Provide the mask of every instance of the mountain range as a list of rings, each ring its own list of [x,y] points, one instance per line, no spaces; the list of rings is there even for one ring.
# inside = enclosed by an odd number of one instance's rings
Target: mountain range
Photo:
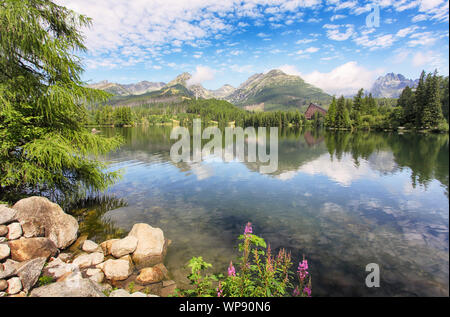
[[[169,102],[176,102],[185,99],[201,98],[206,99],[210,98],[223,99],[248,110],[272,110],[296,108],[304,111],[311,102],[327,107],[332,97],[319,88],[304,81],[301,77],[287,74],[277,69],[268,72],[255,74],[250,77],[237,88],[230,85],[225,85],[215,90],[206,89],[201,84],[193,82],[193,76],[186,72],[179,75],[168,83],[143,81],[133,84],[124,84],[112,83],[105,80],[95,84],[89,85],[89,87],[107,91],[115,95],[110,101],[114,105],[140,105],[148,103]],[[405,86],[416,87],[418,80],[410,80],[399,74],[389,73],[384,76],[380,76],[373,85],[370,91],[374,97],[398,98]]]
[[[374,83],[370,91],[374,97],[381,98],[381,97],[392,98],[398,98],[405,87],[408,86],[412,88],[417,86],[419,79],[414,80],[405,78],[406,77],[400,74],[389,73],[384,76],[380,76]]]

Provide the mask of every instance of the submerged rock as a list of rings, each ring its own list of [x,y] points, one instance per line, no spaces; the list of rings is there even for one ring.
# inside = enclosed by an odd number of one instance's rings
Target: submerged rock
[[[65,213],[60,206],[43,197],[34,196],[23,199],[17,202],[12,208],[17,211],[16,217],[22,226],[25,237],[42,237],[44,236],[50,239],[58,248],[63,249],[67,247],[77,239],[78,223],[74,217]]]

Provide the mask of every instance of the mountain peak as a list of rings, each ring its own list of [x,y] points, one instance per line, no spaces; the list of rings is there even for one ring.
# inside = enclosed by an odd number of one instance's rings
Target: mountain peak
[[[398,98],[404,88],[408,86],[412,88],[417,85],[417,80],[408,79],[401,74],[395,74],[391,72],[383,76],[378,77],[378,78],[373,85],[370,91],[374,97]]]

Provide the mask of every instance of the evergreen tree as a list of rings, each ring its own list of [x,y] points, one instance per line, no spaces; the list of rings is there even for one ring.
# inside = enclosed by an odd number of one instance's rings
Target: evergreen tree
[[[15,192],[50,192],[59,195],[82,189],[103,190],[117,178],[117,173],[104,172],[105,165],[96,158],[99,154],[106,153],[120,145],[120,140],[116,138],[108,139],[92,133],[82,125],[87,112],[85,104],[92,104],[106,98],[107,94],[97,90],[86,88],[80,77],[83,70],[80,60],[73,53],[86,50],[80,29],[90,24],[90,19],[49,1],[39,0],[5,0],[0,3],[0,135],[1,142],[0,147],[0,195]]]
[[[327,113],[325,117],[325,125],[330,127],[334,127],[335,126],[336,108],[336,99],[334,95],[331,103],[328,109]]]
[[[406,86],[403,90],[397,102],[397,106],[402,108],[404,117],[403,119],[403,123],[407,123],[414,124],[416,115],[415,112],[415,98],[414,93],[410,87]]]
[[[352,117],[352,119],[356,121],[357,117],[361,115],[363,108],[363,98],[364,92],[363,88],[361,88],[354,97],[353,100]]]
[[[423,105],[422,110],[420,117],[420,123],[421,127],[430,128],[435,127],[442,122],[443,118],[442,112],[441,99],[439,88],[439,79],[437,75],[437,71],[435,71],[434,74],[428,74],[426,78],[425,87],[425,92],[426,100]]]
[[[425,71],[422,71],[421,76],[420,74],[419,82],[416,88],[415,95],[414,111],[415,117],[415,126],[420,127],[422,124],[422,118],[421,118],[423,111],[424,106],[426,102],[426,94],[425,79],[425,75],[426,77]]]
[[[351,127],[350,118],[346,107],[345,106],[345,99],[342,95],[337,101],[336,110],[335,122],[335,126],[339,128],[347,128]]]

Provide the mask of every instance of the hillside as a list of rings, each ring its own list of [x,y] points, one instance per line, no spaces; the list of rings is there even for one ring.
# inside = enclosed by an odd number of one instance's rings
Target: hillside
[[[123,84],[113,83],[105,80],[98,83],[93,83],[95,84],[88,85],[88,87],[103,90],[108,92],[114,95],[118,96],[139,95],[158,90],[162,88],[166,84],[162,82],[156,82],[142,81],[135,84]]]
[[[263,105],[263,111],[294,108],[299,108],[304,111],[311,101],[321,105],[327,105],[331,100],[331,96],[327,94],[320,89],[307,83],[298,76],[288,75],[279,70],[272,70],[267,73],[255,74],[242,84],[230,95],[224,98],[227,100],[241,107],[251,107],[257,105]]]

